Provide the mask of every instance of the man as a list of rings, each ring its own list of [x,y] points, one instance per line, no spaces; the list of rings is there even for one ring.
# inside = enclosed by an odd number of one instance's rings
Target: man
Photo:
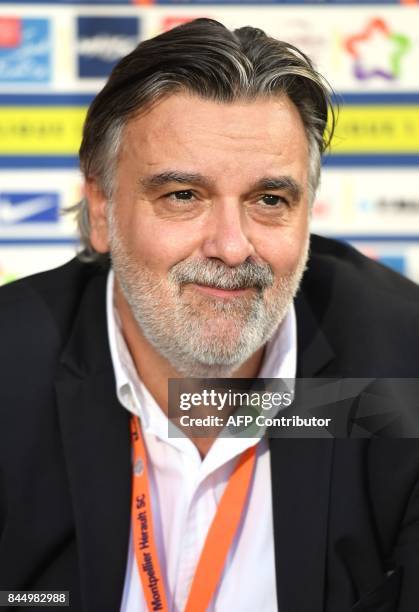
[[[251,27],[230,32],[214,21],[199,19],[143,43],[119,63],[88,111],[80,154],[87,196],[77,209],[84,254],[63,267],[13,284],[1,290],[2,358],[0,474],[0,589],[69,590],[71,609],[88,612],[141,611],[149,609],[287,612],[415,611],[419,604],[419,502],[418,489],[419,449],[415,440],[384,440],[367,434],[359,439],[175,438],[168,435],[168,379],[185,377],[278,378],[312,377],[415,378],[419,361],[419,288],[342,244],[313,236],[309,247],[310,209],[318,182],[330,102],[327,87],[302,52]]]

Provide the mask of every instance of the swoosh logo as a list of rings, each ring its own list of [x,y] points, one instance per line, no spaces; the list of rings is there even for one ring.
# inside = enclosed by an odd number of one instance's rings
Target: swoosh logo
[[[40,197],[31,198],[23,202],[22,204],[14,205],[7,199],[0,199],[0,223],[7,224],[14,224],[19,223],[33,216],[53,208],[54,205],[51,197],[45,196],[38,196]]]

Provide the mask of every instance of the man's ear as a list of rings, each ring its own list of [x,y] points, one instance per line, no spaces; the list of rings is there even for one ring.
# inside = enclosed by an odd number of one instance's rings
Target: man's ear
[[[89,209],[90,231],[90,241],[95,250],[100,253],[107,253],[109,250],[109,242],[108,227],[106,211],[107,199],[102,190],[94,179],[87,179],[84,187]]]

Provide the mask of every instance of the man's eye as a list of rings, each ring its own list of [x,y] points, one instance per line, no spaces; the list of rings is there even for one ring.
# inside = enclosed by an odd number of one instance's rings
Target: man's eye
[[[192,200],[194,196],[192,191],[190,190],[181,190],[183,191],[178,191],[172,192],[167,195],[168,198],[176,201],[177,200],[187,201]]]
[[[279,204],[287,204],[286,200],[282,197],[277,195],[269,194],[264,194],[260,199],[265,205],[270,206],[276,206]]]

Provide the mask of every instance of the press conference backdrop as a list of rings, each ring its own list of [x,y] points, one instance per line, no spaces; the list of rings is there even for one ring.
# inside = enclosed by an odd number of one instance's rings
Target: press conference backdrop
[[[136,4],[121,0],[96,2],[4,2],[0,0],[0,283],[34,272],[59,265],[74,255],[78,247],[74,221],[61,213],[62,209],[76,202],[82,195],[82,183],[77,160],[82,125],[87,106],[94,95],[102,86],[113,65],[140,41],[199,16],[215,18],[231,28],[250,25],[262,28],[273,36],[293,43],[309,55],[337,92],[340,106],[338,127],[330,155],[325,158],[321,188],[313,210],[313,231],[349,241],[365,253],[419,282],[419,3],[410,1],[354,2],[342,0],[264,2],[139,0]]]

